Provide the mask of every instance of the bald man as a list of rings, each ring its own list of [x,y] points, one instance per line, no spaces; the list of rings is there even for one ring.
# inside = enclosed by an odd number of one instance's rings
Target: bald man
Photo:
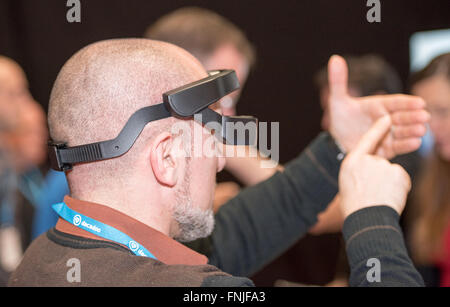
[[[212,205],[216,172],[224,168],[224,159],[218,155],[187,155],[197,146],[179,146],[189,143],[193,135],[176,133],[171,129],[182,122],[208,136],[211,132],[192,120],[170,117],[147,124],[130,150],[120,157],[75,165],[67,174],[71,195],[54,208],[62,215],[55,228],[40,236],[26,252],[22,262],[8,283],[13,286],[252,286],[248,278],[235,277],[221,270],[243,276],[261,267],[297,240],[316,220],[316,216],[336,194],[341,153],[330,135],[323,133],[297,158],[270,179],[242,192],[219,211],[214,224]],[[417,147],[421,141],[410,132],[410,126],[422,126],[427,119],[423,100],[410,96],[376,97],[356,101],[345,94],[345,80],[337,78],[333,83],[334,103],[341,113],[335,112],[331,105],[333,136],[344,150],[352,150],[341,174],[342,200],[343,211],[348,220],[344,231],[349,238],[351,259],[355,261],[353,283],[362,284],[364,257],[375,255],[383,258],[383,270],[398,269],[397,275],[382,275],[386,284],[401,282],[413,285],[421,284],[420,275],[414,270],[403,246],[398,221],[409,187],[409,179],[403,170],[372,154],[387,155]],[[160,104],[163,93],[206,77],[206,72],[197,60],[183,49],[167,43],[136,39],[100,41],[78,52],[64,65],[53,87],[49,108],[49,126],[53,140],[66,142],[70,147],[114,138],[134,112],[144,107]],[[177,242],[192,240],[210,235],[206,244],[212,244],[209,259]],[[345,67],[340,58],[335,57],[333,66],[338,78]],[[395,136],[387,133],[392,124],[398,124],[402,135]],[[353,121],[343,123],[338,119],[343,114],[353,117]],[[363,244],[372,239],[378,244]]]

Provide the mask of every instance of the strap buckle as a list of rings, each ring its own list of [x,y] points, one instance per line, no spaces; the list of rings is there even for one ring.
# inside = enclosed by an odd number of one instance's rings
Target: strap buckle
[[[67,148],[67,143],[63,142],[53,142],[51,141],[48,143],[49,151],[50,164],[53,169],[60,171],[68,171],[72,169],[72,164],[68,163],[63,163],[62,164],[59,150]]]

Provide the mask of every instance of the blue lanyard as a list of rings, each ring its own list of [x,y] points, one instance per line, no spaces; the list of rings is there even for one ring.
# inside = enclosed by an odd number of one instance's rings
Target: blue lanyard
[[[63,202],[52,205],[52,209],[62,218],[68,222],[79,228],[87,231],[105,239],[127,246],[135,255],[149,257],[154,259],[158,259],[153,255],[147,249],[127,235],[113,227],[95,220],[79,213],[71,209]]]

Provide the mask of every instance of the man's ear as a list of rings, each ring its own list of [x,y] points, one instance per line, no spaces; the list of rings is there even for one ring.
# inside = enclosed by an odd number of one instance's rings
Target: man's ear
[[[151,145],[150,152],[150,163],[155,177],[158,182],[169,187],[173,187],[177,183],[179,174],[180,160],[178,159],[174,150],[175,149],[174,138],[171,134],[167,132],[163,132],[156,137],[153,141]]]

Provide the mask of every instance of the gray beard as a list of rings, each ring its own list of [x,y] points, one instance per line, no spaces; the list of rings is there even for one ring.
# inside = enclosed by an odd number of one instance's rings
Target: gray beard
[[[191,203],[187,203],[181,204],[179,202],[174,211],[173,216],[178,225],[179,231],[174,237],[174,239],[183,242],[188,242],[193,241],[199,238],[207,237],[211,234],[214,227],[214,214],[212,209],[205,210],[201,210],[200,208],[193,207]]]
[[[176,202],[173,208],[173,218],[178,225],[178,232],[174,235],[174,239],[183,242],[189,242],[201,238],[209,236],[213,230],[215,221],[214,218],[214,213],[212,209],[204,210],[193,206],[189,188],[190,184],[190,180],[189,176],[186,176],[183,181],[183,185],[176,194]],[[189,168],[186,173],[189,174],[190,170]]]

